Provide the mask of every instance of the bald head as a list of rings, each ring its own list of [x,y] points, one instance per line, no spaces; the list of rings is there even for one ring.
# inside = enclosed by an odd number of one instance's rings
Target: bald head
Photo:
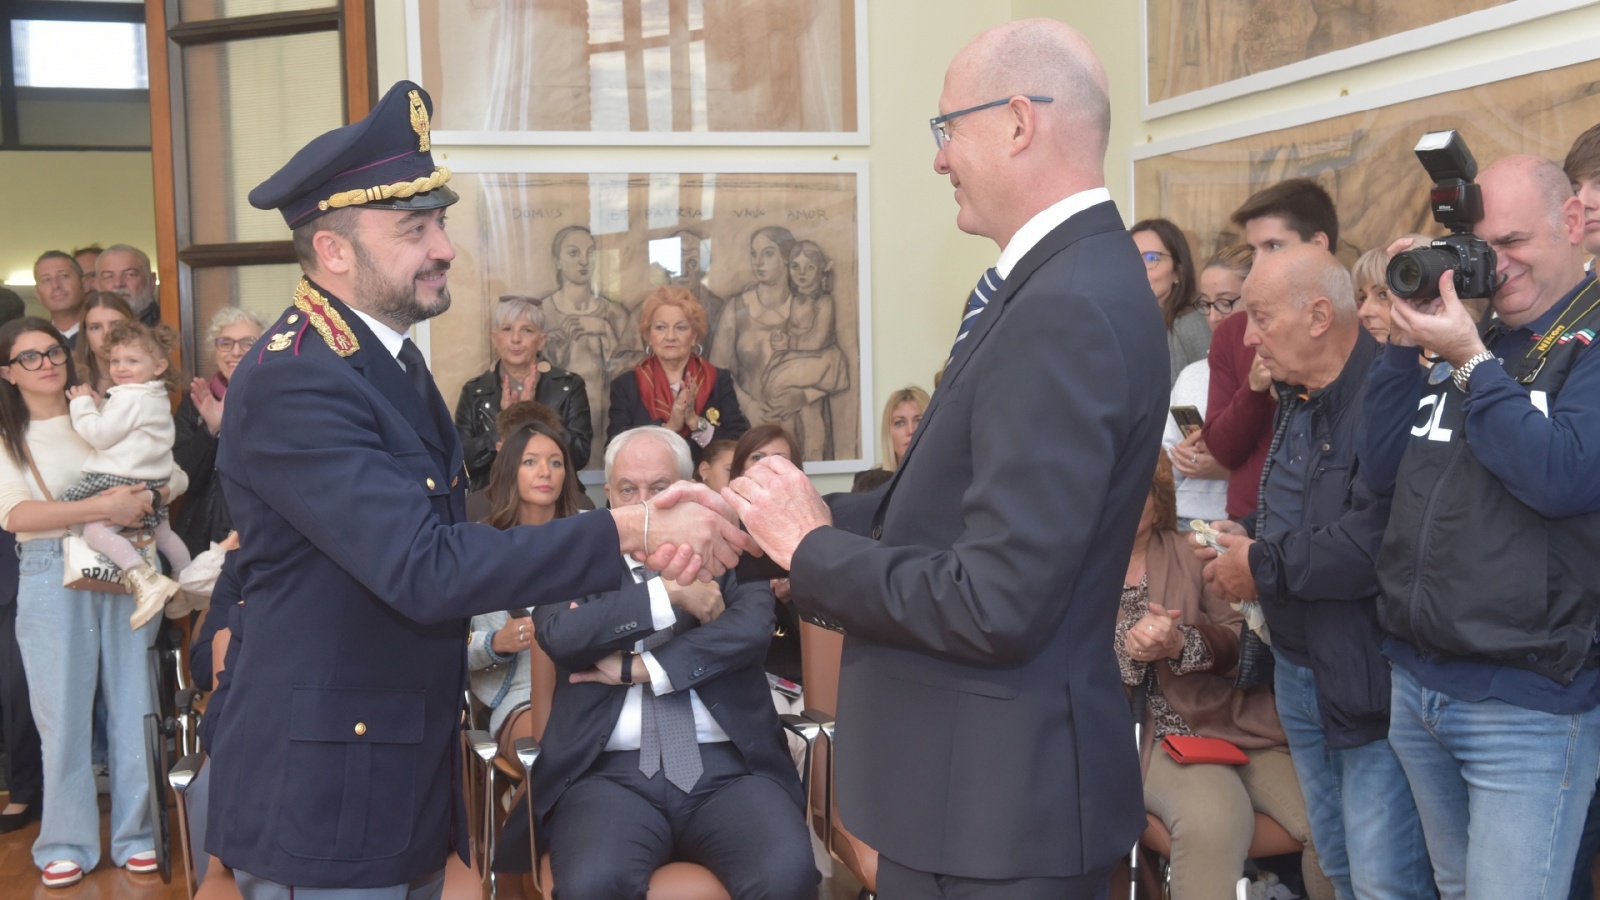
[[[1246,284],[1257,283],[1261,289],[1293,303],[1297,309],[1303,309],[1317,298],[1326,298],[1336,318],[1355,323],[1357,310],[1352,279],[1347,269],[1327,250],[1316,244],[1302,244],[1265,255],[1254,266]]]
[[[1547,158],[1531,155],[1516,155],[1500,159],[1481,172],[1477,180],[1486,193],[1492,189],[1517,190],[1544,212],[1553,225],[1559,226],[1567,202],[1575,197],[1572,183],[1560,166]]]
[[[1361,333],[1350,274],[1325,248],[1307,243],[1260,256],[1245,282],[1243,296],[1248,317],[1244,342],[1255,351],[1275,380],[1316,390],[1327,386],[1340,375]]]
[[[1034,18],[1007,23],[983,32],[960,52],[950,68],[953,76],[959,68],[967,86],[984,101],[1015,95],[1049,96],[1054,100],[1039,127],[1050,134],[1053,141],[1071,149],[1098,172],[1103,166],[1110,124],[1109,89],[1104,67],[1091,46],[1079,31],[1054,19]]]

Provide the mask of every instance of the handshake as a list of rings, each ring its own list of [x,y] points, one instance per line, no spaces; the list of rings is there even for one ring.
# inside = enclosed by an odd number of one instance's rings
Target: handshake
[[[803,473],[784,457],[765,457],[752,466],[719,494],[702,484],[684,481],[673,485],[644,504],[612,510],[623,551],[660,573],[663,579],[687,586],[697,580],[708,581],[735,567],[743,554],[768,555],[779,567],[789,568],[794,550],[809,531],[833,523],[828,507]]]

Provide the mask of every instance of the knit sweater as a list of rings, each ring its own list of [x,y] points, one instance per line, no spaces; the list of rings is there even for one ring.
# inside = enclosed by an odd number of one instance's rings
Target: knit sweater
[[[1226,509],[1229,518],[1239,519],[1256,509],[1259,483],[1272,435],[1275,399],[1270,391],[1260,392],[1252,390],[1249,384],[1249,374],[1255,360],[1255,351],[1242,342],[1248,318],[1241,310],[1227,318],[1215,329],[1208,357],[1210,380],[1203,438],[1214,458],[1231,472],[1228,485]]]

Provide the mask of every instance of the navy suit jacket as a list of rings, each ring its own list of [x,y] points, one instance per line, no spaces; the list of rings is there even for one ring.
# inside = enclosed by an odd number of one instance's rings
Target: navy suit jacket
[[[1128,851],[1145,825],[1132,721],[1113,651],[1113,627],[1134,534],[1150,485],[1169,397],[1168,348],[1144,267],[1114,205],[1105,202],[1080,212],[1052,231],[1021,259],[948,366],[894,480],[879,492],[834,498],[835,522],[858,529],[881,515],[881,540],[833,527],[813,530],[792,556],[792,591],[800,611],[820,611],[846,627],[838,707],[838,791],[844,824],[884,856],[917,870],[973,878],[1063,877],[1103,870]]]
[[[225,864],[282,884],[306,887],[373,887],[400,884],[440,871],[451,847],[464,854],[466,841],[457,733],[467,679],[465,649],[471,614],[566,600],[614,587],[620,550],[610,514],[596,511],[535,528],[500,529],[464,522],[465,475],[459,441],[438,390],[425,399],[413,389],[402,368],[358,317],[336,299],[328,298],[360,345],[342,357],[311,327],[308,313],[291,307],[267,331],[231,379],[217,465],[242,546],[236,553],[246,640],[230,668],[230,697],[212,746],[213,798],[207,841]]]
[[[803,805],[798,777],[783,737],[762,665],[773,630],[775,601],[767,582],[737,584],[730,572],[721,578],[726,611],[704,626],[679,610],[674,638],[650,651],[678,691],[693,689],[743,757],[751,772],[775,780],[790,794],[798,810]],[[541,754],[530,785],[536,813],[543,822],[564,791],[595,762],[615,727],[627,693],[626,687],[594,683],[570,684],[567,676],[618,650],[628,649],[654,631],[647,585],[635,582],[619,556],[616,569],[623,580],[621,589],[583,599],[575,609],[561,603],[534,610],[537,640],[556,664],[558,678]]]

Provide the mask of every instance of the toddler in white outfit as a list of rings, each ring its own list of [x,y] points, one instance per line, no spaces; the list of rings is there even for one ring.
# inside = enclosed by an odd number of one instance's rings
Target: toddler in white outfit
[[[94,448],[84,464],[84,478],[63,493],[62,500],[81,500],[118,485],[141,485],[155,491],[166,484],[175,466],[172,451],[175,435],[169,393],[175,381],[168,358],[174,338],[170,328],[127,321],[116,324],[104,339],[112,385],[102,403],[90,386],[78,385],[68,390],[73,428]],[[114,524],[104,521],[83,525],[84,541],[121,568],[123,581],[137,601],[130,625],[137,629],[154,617],[179,590],[179,584],[153,568]],[[155,544],[177,573],[191,561],[184,543],[170,528],[167,509],[158,502],[155,511],[146,515],[142,527],[153,530]]]

